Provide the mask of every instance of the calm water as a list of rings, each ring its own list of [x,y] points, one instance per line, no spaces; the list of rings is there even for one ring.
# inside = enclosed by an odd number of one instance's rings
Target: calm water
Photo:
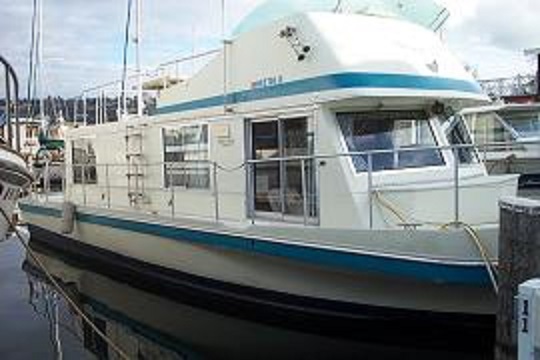
[[[63,282],[64,287],[95,322],[103,330],[134,359],[401,359],[486,359],[491,356],[463,354],[448,354],[374,346],[283,330],[228,317],[186,306],[102,276],[73,262],[67,263],[52,252],[39,250],[38,256],[51,272]],[[59,347],[64,359],[86,359],[105,358],[116,359],[113,352],[58,299],[55,292],[43,279],[42,274],[26,257],[21,245],[13,239],[0,244],[0,359],[56,359]],[[58,327],[58,337],[54,334]],[[55,316],[58,310],[58,322]]]

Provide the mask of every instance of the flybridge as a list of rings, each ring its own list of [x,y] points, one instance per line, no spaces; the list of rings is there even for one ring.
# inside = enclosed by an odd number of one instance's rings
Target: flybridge
[[[451,15],[446,8],[431,0],[297,0],[293,1],[287,0],[272,0],[264,3],[258,7],[241,22],[234,31],[235,36],[244,33],[279,19],[299,13],[312,12],[333,12],[370,15],[396,18],[412,22],[437,32],[446,22]]]

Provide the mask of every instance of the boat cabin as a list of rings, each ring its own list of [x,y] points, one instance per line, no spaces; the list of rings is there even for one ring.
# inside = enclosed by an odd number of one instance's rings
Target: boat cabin
[[[66,136],[66,196],[77,204],[236,224],[265,224],[355,229],[419,227],[434,227],[454,221],[481,224],[497,222],[497,197],[515,193],[516,176],[487,176],[485,168],[473,149],[452,150],[441,124],[447,118],[464,107],[485,104],[488,99],[458,60],[451,55],[435,32],[441,13],[440,7],[430,19],[406,18],[403,9],[379,11],[351,2],[337,9],[324,2],[292,2],[303,6],[283,9],[284,1],[273,1],[254,11],[224,45],[222,50],[194,76],[161,91],[155,116],[125,118],[118,122],[71,129]]]

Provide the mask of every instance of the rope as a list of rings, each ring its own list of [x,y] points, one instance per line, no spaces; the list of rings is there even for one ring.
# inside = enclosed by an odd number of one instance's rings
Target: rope
[[[233,167],[225,167],[221,165],[216,162],[217,163],[214,163],[217,169],[227,172],[232,172],[237,171],[245,167],[246,163],[243,163],[237,166]]]
[[[0,207],[0,212],[15,234],[19,241],[33,260],[44,273],[47,278],[57,291],[82,319],[82,320],[88,324],[97,335],[101,338],[118,354],[121,359],[128,360],[130,359],[126,353],[100,330],[78,305],[64,290],[47,268],[24,240],[22,236],[17,228],[6,213],[5,210]]]
[[[498,277],[497,270],[493,262],[493,258],[489,253],[489,251],[482,241],[476,230],[469,224],[462,222],[451,222],[440,225],[440,229],[446,230],[450,225],[461,225],[465,231],[473,241],[481,256],[486,268],[495,293],[498,294],[498,283],[497,279]],[[390,202],[384,198],[380,192],[375,190],[374,193],[382,206],[389,210],[404,224],[408,223],[406,218],[400,210]],[[428,222],[418,222],[425,224]]]
[[[393,214],[400,220],[402,224],[407,224],[408,222],[406,218],[398,208],[396,207],[382,196],[382,195],[379,191],[375,190],[374,193],[375,197],[383,207],[389,210]]]
[[[451,222],[441,226],[440,229],[446,229],[452,225],[461,225],[473,241],[479,252],[482,258],[491,281],[495,294],[498,294],[499,287],[498,286],[498,273],[496,268],[490,255],[488,250],[482,241],[475,229],[471,226],[463,222]]]

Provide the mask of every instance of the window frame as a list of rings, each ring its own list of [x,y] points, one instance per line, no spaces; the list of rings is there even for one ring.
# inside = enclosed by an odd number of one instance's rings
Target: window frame
[[[96,152],[93,139],[85,138],[79,138],[71,140],[71,157],[70,155],[72,172],[71,176],[72,184],[77,185],[97,185],[99,181],[98,170],[97,152]],[[86,163],[75,163],[75,153],[76,149],[82,149],[76,146],[76,142],[82,142],[86,145],[83,150],[87,161]],[[89,153],[89,144],[92,149],[94,162],[93,163],[87,162],[90,158]],[[80,180],[78,180],[76,174],[77,168],[81,168]],[[92,177],[91,175],[95,175]]]
[[[440,135],[436,130],[434,126],[435,122],[434,118],[429,116],[429,114],[423,110],[417,110],[398,110],[376,111],[354,110],[334,111],[334,115],[335,125],[339,134],[339,141],[342,149],[344,149],[346,153],[351,153],[346,139],[340,123],[338,117],[339,114],[353,113],[364,114],[375,113],[373,114],[382,113],[394,114],[405,113],[403,114],[425,113],[425,119],[398,119],[394,120],[426,121],[427,123],[436,147],[444,146],[440,144],[445,141],[441,139]],[[440,149],[438,150],[441,161],[441,165],[430,165],[415,167],[407,167],[390,169],[372,170],[372,174],[388,173],[407,172],[432,171],[430,170],[444,168],[448,166],[449,160],[444,150]],[[363,176],[368,174],[369,170],[358,170],[355,164],[352,156],[346,156],[348,162],[354,176]],[[376,151],[374,150],[365,150],[368,151]],[[390,149],[388,149],[388,153],[390,153]]]
[[[210,138],[211,128],[209,122],[205,121],[206,122],[201,122],[182,124],[173,124],[161,127],[162,151],[163,166],[162,173],[163,178],[162,183],[164,189],[178,188],[186,190],[197,191],[209,191],[213,188],[211,172],[211,162],[210,158],[211,152],[211,136]],[[189,186],[188,182],[180,185],[168,182],[170,177],[168,166],[175,163],[182,164],[190,163],[188,161],[181,162],[173,161],[171,162],[166,159],[168,153],[166,139],[168,130],[182,130],[191,127],[198,127],[199,129],[206,126],[206,152],[207,186],[202,187],[198,186]],[[203,164],[204,161],[193,161],[198,164]],[[201,170],[206,168],[201,165]],[[185,146],[185,143],[179,146]],[[202,150],[198,150],[198,152],[202,152]],[[197,146],[200,146],[200,141]]]

